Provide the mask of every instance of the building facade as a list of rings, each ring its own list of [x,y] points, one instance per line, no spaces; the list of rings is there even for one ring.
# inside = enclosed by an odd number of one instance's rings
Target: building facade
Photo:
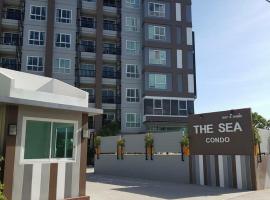
[[[191,6],[191,0],[62,0],[0,0],[1,19],[0,28],[1,35],[0,50],[1,67],[42,75],[59,79],[89,92],[89,104],[98,108],[104,108],[104,117],[98,117],[93,120],[93,126],[98,129],[105,123],[112,121],[121,122],[121,133],[139,133],[149,131],[164,131],[177,130],[186,124],[187,116],[194,113],[194,101],[196,97],[196,80],[194,35],[192,29]]]

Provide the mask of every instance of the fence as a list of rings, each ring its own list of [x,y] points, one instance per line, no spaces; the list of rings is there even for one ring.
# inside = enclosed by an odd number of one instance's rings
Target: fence
[[[145,140],[144,142],[145,135],[124,135],[125,143],[124,158],[118,160],[116,155],[117,143],[119,136],[103,137],[101,140],[100,153],[99,159],[96,159],[95,166],[95,173],[102,174],[140,178],[164,181],[169,181],[181,183],[189,183],[189,158],[185,157],[183,162],[181,153],[180,142],[183,136],[180,132],[173,133],[154,133],[153,136],[154,140],[153,159],[146,160],[146,155]]]

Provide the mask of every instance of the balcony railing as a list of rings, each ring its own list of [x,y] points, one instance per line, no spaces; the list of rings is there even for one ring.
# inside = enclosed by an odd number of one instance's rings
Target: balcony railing
[[[121,75],[121,72],[117,71],[103,70],[102,74],[103,78],[118,79],[120,79]]]
[[[22,43],[22,39],[17,38],[17,39],[12,38],[8,37],[0,37],[0,44],[2,45],[6,45],[17,46],[21,44]]]
[[[113,31],[120,31],[121,30],[121,26],[117,24],[108,22],[104,22],[103,25],[104,30]]]
[[[120,55],[121,55],[121,48],[117,47],[105,47],[107,46],[103,47],[103,53],[105,54]]]
[[[96,71],[95,70],[85,69],[80,69],[79,72],[80,77],[95,77],[96,75]]]
[[[104,0],[103,4],[104,6],[113,7],[118,7],[116,8],[121,7],[121,1],[117,0]]]
[[[4,19],[17,20],[21,20],[22,18],[22,16],[21,11],[13,10],[7,10],[9,11],[2,12],[2,16]]]
[[[121,102],[121,97],[119,96],[102,96],[102,103],[113,104],[120,104]]]
[[[80,51],[83,52],[96,53],[96,47],[93,43],[93,45],[80,44]]]
[[[19,65],[18,64],[6,63],[0,63],[0,67],[13,70],[18,70],[19,69]]]
[[[82,18],[80,21],[80,26],[83,28],[89,28],[96,29],[96,22],[92,20],[87,20],[89,19]]]

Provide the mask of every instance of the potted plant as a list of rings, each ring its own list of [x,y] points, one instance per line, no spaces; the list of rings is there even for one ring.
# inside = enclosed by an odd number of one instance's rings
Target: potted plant
[[[147,133],[145,136],[144,140],[145,142],[146,158],[147,161],[150,156],[151,160],[153,160],[153,154],[154,140],[153,135],[151,133]]]
[[[254,140],[255,145],[254,152],[255,156],[259,155],[260,153],[260,148],[261,138],[259,132],[257,128],[253,126]]]
[[[124,151],[125,143],[125,139],[121,137],[117,142],[117,159],[120,159],[120,157],[123,161],[124,157]]]
[[[100,149],[101,141],[101,137],[100,136],[96,136],[94,140],[95,154],[96,152],[97,159],[99,159],[100,154],[101,150]]]
[[[187,134],[185,134],[182,138],[181,143],[180,141],[182,152],[183,155],[188,156],[190,155],[189,144],[189,138]]]

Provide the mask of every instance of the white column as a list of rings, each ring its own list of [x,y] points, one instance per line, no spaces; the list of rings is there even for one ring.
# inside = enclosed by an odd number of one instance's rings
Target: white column
[[[203,155],[199,155],[199,173],[200,181],[200,185],[204,185],[204,166],[203,159]]]
[[[42,164],[38,163],[34,164],[33,165],[32,177],[31,194],[31,200],[36,200],[40,198],[41,184],[41,178],[42,168]]]
[[[191,27],[187,27],[186,29],[187,41],[187,45],[193,45],[193,39],[192,32],[192,28]]]
[[[238,189],[242,189],[243,188],[242,177],[241,162],[241,157],[240,155],[236,155],[235,157],[236,163],[236,169],[237,183],[237,187]]]
[[[57,193],[56,198],[57,200],[61,200],[64,199],[65,185],[65,181],[66,167],[66,163],[60,163],[58,164],[57,181]]]
[[[219,179],[220,187],[225,187],[224,171],[223,157],[222,155],[218,155],[218,160],[219,174]]]

